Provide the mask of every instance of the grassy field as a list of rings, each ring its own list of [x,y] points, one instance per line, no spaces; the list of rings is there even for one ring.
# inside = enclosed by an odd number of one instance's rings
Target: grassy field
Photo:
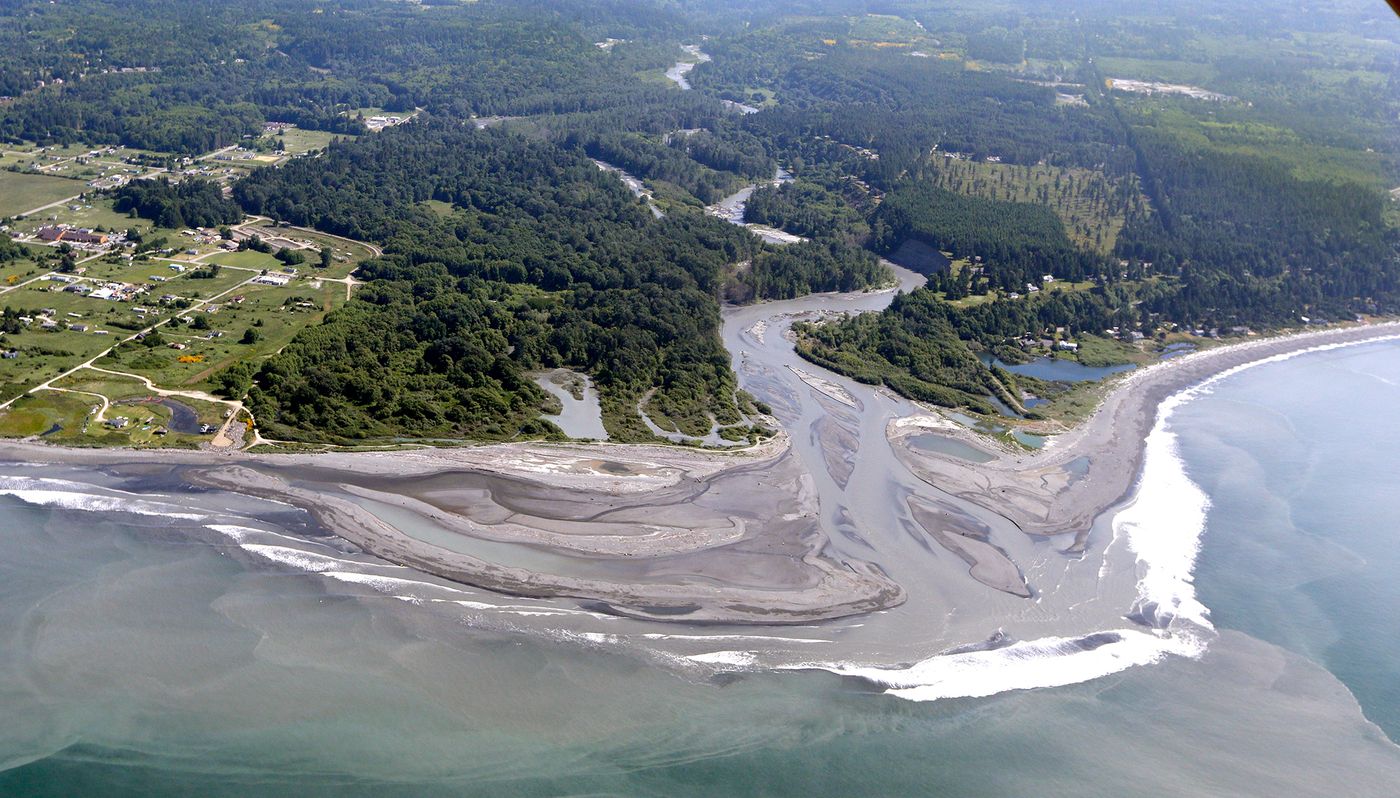
[[[271,255],[251,250],[246,250],[214,254],[204,259],[204,263],[215,263],[227,266],[249,269],[278,271],[282,266],[281,262]]]
[[[926,35],[915,22],[898,16],[877,14],[867,14],[852,19],[848,31],[848,35],[852,42],[875,46],[906,45],[925,39]]]
[[[0,437],[25,437],[42,434],[46,442],[62,445],[85,446],[120,446],[190,448],[213,436],[196,432],[198,424],[221,425],[226,408],[222,405],[183,397],[163,398],[152,395],[139,381],[89,370],[83,370],[56,383],[62,390],[38,392],[21,398],[7,411],[0,414]],[[175,406],[192,412],[194,428],[181,432],[170,428]],[[100,423],[96,417],[103,404],[99,394],[110,402]]]
[[[0,218],[26,213],[38,207],[82,193],[87,188],[83,183],[58,177],[4,171],[0,171]]]
[[[1124,223],[1127,209],[1144,202],[1135,183],[1111,181],[1100,172],[1086,169],[988,163],[933,157],[931,174],[935,185],[958,193],[1001,201],[1034,203],[1049,207],[1061,220],[1071,240],[1082,247],[1106,253],[1111,252]]]
[[[12,286],[50,269],[42,265],[35,260],[27,258],[20,259],[0,264],[0,290]]]
[[[146,378],[164,389],[213,391],[218,374],[237,362],[258,363],[287,345],[296,334],[348,300],[345,285],[336,281],[374,253],[369,246],[308,231],[268,225],[261,229],[266,238],[278,237],[294,248],[302,248],[307,262],[288,286],[243,285],[264,269],[280,272],[282,264],[270,255],[251,251],[226,253],[181,231],[152,228],[149,222],[114,213],[106,200],[79,207],[54,209],[55,220],[84,226],[137,229],[149,240],[163,236],[177,252],[172,256],[137,256],[116,252],[83,262],[82,283],[114,283],[145,286],[147,291],[128,302],[96,299],[64,290],[64,283],[42,278],[26,286],[19,283],[50,270],[43,258],[53,250],[35,246],[36,257],[0,266],[0,303],[34,318],[51,309],[60,329],[44,331],[36,321],[17,333],[0,335],[0,349],[17,351],[17,358],[0,360],[0,402],[18,398],[10,408],[0,412],[0,437],[35,436],[59,425],[45,440],[72,445],[193,446],[210,437],[169,431],[173,411],[168,402],[155,401],[136,376],[125,377],[84,369],[56,383],[54,387],[99,394],[116,403],[105,418],[126,417],[121,428],[95,422],[91,412],[102,403],[96,396],[45,390],[27,396],[25,392],[115,347],[96,366]],[[221,423],[225,405],[181,398],[177,401],[195,410],[201,423]],[[160,332],[146,343],[123,340],[155,324]],[[213,278],[194,278],[194,273],[214,263],[223,267]],[[332,267],[319,269],[321,247],[332,249]],[[28,220],[17,227],[26,231],[50,220]],[[69,324],[88,325],[84,332],[67,329]],[[176,415],[189,421],[182,407]],[[206,306],[196,304],[219,297]]]
[[[28,437],[42,434],[58,425],[64,431],[80,433],[95,406],[100,405],[100,400],[90,397],[64,393],[46,393],[21,398],[6,411],[0,413],[0,437]]]
[[[307,130],[293,127],[282,131],[279,135],[264,136],[264,140],[269,142],[280,141],[286,154],[293,156],[303,155],[312,151],[324,149],[336,138],[355,138],[351,136],[344,136],[323,131]]]
[[[445,218],[451,217],[455,212],[455,207],[450,203],[438,200],[426,200],[420,204],[436,215]]]
[[[268,240],[278,237],[288,240],[300,248],[307,261],[297,268],[303,273],[309,275],[321,275],[332,278],[340,278],[349,274],[362,262],[373,256],[373,252],[363,244],[339,239],[309,230],[267,226],[248,230]],[[321,248],[329,247],[332,251],[332,266],[322,271],[318,266]]]
[[[1097,58],[1096,62],[1105,77],[1191,85],[1209,88],[1215,77],[1215,69],[1208,64],[1185,61],[1106,56]]]
[[[221,300],[219,312],[210,314],[197,311],[190,316],[204,315],[210,329],[200,330],[188,324],[172,324],[162,328],[162,336],[167,342],[183,344],[186,348],[178,350],[167,347],[149,348],[128,345],[99,362],[100,367],[139,374],[164,387],[175,388],[199,387],[209,389],[209,379],[232,364],[243,360],[258,361],[282,348],[303,328],[320,321],[327,311],[344,303],[346,290],[342,284],[326,283],[314,290],[308,282],[300,282],[284,287],[250,286],[236,294],[244,298],[240,304]],[[250,344],[241,343],[245,330],[254,329],[256,340]]]
[[[1186,101],[1155,98],[1151,101],[1137,100],[1129,105],[1134,111],[1132,123],[1164,130],[1193,147],[1209,148],[1221,152],[1271,158],[1285,163],[1296,177],[1307,180],[1346,180],[1379,189],[1388,189],[1385,165],[1381,154],[1363,150],[1322,145],[1306,140],[1293,130],[1264,122],[1239,119],[1220,118],[1221,114],[1211,109],[1202,110]]]
[[[28,218],[14,225],[16,231],[30,233],[50,223],[59,222],[92,229],[101,228],[109,230],[125,230],[134,227],[147,233],[154,228],[149,222],[131,217],[114,211],[110,200],[98,200],[91,202],[77,202],[78,210],[73,210],[67,205],[51,208],[42,213]],[[71,181],[61,181],[66,185],[83,189],[84,185]],[[45,178],[51,180],[62,180],[58,178]]]
[[[45,331],[37,329],[27,329],[19,333],[4,335],[4,347],[19,351],[18,358],[0,360],[0,401],[5,401],[42,382],[52,378],[96,355],[113,344],[118,337],[114,335],[103,336],[66,330],[56,331]]]

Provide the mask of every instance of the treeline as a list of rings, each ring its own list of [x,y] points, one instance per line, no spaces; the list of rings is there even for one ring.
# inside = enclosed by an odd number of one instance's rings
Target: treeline
[[[1023,291],[1026,283],[1039,284],[1046,273],[1061,279],[1080,280],[1102,273],[1106,259],[1073,246],[1061,222],[1051,210],[1039,204],[998,201],[958,194],[917,180],[905,185],[887,195],[872,219],[873,245],[878,251],[891,252],[911,238],[952,254],[954,258],[978,259],[991,286],[1008,291]]]
[[[692,159],[681,149],[669,146],[639,133],[623,132],[596,135],[577,142],[589,156],[619,167],[644,179],[667,182],[676,185],[705,204],[713,204],[744,184],[736,174],[718,171]],[[575,143],[575,137],[567,137],[566,143]]]
[[[16,100],[0,108],[0,138],[51,143],[120,143],[139,148],[193,154],[236,143],[245,135],[256,135],[268,120],[339,133],[362,132],[351,111],[370,106],[402,113],[420,107],[451,116],[557,114],[621,107],[665,90],[636,80],[638,70],[659,68],[673,58],[674,46],[647,37],[603,51],[594,46],[583,26],[604,26],[617,33],[667,30],[678,23],[673,11],[642,5],[631,8],[556,0],[510,4],[452,4],[426,13],[409,5],[351,0],[273,2],[269,0],[133,0],[121,3],[18,1],[0,10],[0,93]]]
[[[593,374],[602,395],[610,433],[621,439],[649,438],[635,411],[636,401],[653,387],[671,417],[693,434],[708,430],[710,416],[735,424],[734,379],[718,336],[719,314],[715,298],[728,280],[763,280],[748,293],[765,297],[809,290],[803,280],[824,285],[868,264],[865,253],[813,253],[811,258],[763,250],[744,229],[695,212],[654,219],[617,180],[575,152],[509,132],[429,120],[331,147],[323,156],[256,173],[235,186],[235,196],[247,211],[383,244],[387,255],[362,265],[361,275],[372,285],[318,329],[303,334],[258,373],[249,399],[269,434],[342,440],[395,434],[502,439],[541,432],[534,417],[543,398],[523,375],[533,368],[565,366]],[[445,218],[422,207],[426,199],[451,203],[457,211]],[[748,259],[757,265],[749,276],[732,274],[729,265]],[[801,267],[805,278],[783,276]]]
[[[1171,135],[1148,128],[1136,128],[1135,139],[1158,213],[1133,215],[1119,237],[1117,251],[1121,257],[1152,263],[1154,271],[1179,277],[1181,290],[1154,301],[1152,309],[1182,323],[1280,323],[1315,308],[1330,318],[1400,308],[1400,234],[1384,220],[1385,198],[1378,192],[1353,183],[1297,179],[1282,162],[1263,157],[1189,147]]]
[[[177,229],[192,227],[212,227],[235,224],[242,220],[243,214],[238,204],[222,195],[222,187],[213,182],[196,179],[186,179],[174,184],[165,177],[155,179],[132,181],[110,192],[114,199],[114,210],[120,213],[130,213],[154,221],[158,227]]]
[[[788,232],[810,238],[831,237],[850,243],[864,243],[869,235],[869,227],[863,215],[843,197],[818,184],[803,180],[776,185],[762,185],[752,193],[745,207],[745,221],[779,228]]]
[[[1013,377],[983,365],[972,349],[995,351],[1012,338],[1027,334],[1037,337],[1062,326],[1069,335],[1098,334],[1115,327],[1132,328],[1145,320],[1137,306],[1138,295],[1124,286],[1103,286],[1091,292],[1056,292],[1029,299],[995,301],[962,308],[949,304],[928,288],[898,295],[886,311],[858,316],[834,323],[800,325],[797,351],[801,356],[827,368],[868,384],[884,384],[906,397],[947,407],[963,407],[986,413],[993,412],[988,398],[1020,403]]]
[[[745,123],[755,134],[778,145],[786,164],[794,159],[829,158],[832,144],[850,149],[842,157],[852,174],[886,189],[935,149],[962,153],[981,160],[993,155],[1008,163],[1100,167],[1119,173],[1131,169],[1132,157],[1111,114],[1099,107],[1056,105],[1054,90],[996,73],[964,70],[960,64],[910,56],[904,52],[824,46],[819,36],[799,31],[783,35],[753,33],[767,49],[760,53],[733,40],[715,49],[726,54],[694,70],[694,84],[726,96],[743,93],[738,87],[771,89],[780,100],[777,109],[751,116]]]
[[[785,246],[770,248],[755,255],[752,261],[738,273],[726,290],[726,298],[735,302],[744,302],[754,298],[773,299],[789,299],[816,292],[853,291],[884,284],[893,280],[890,272],[867,250],[832,239],[819,239]]]
[[[29,250],[23,245],[16,242],[6,233],[0,232],[0,263],[5,263],[29,256]]]
[[[794,325],[799,336],[796,349],[801,356],[823,367],[867,384],[886,385],[906,397],[947,407],[966,407],[981,412],[992,412],[987,396],[1000,396],[1005,390],[960,337],[956,315],[951,306],[941,301],[925,289],[908,295],[900,294],[885,312],[858,315],[837,323]]]

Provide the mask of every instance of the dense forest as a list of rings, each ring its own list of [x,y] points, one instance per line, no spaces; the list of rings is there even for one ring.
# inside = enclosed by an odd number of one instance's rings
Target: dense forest
[[[1045,274],[1061,279],[1079,280],[1102,273],[1106,259],[1072,245],[1059,218],[1049,208],[1039,204],[999,201],[957,194],[926,183],[914,183],[889,193],[873,217],[874,247],[890,253],[912,237],[958,258],[977,259],[994,287],[1008,291],[1022,291],[1027,283],[1039,283]]]
[[[1058,330],[1154,339],[1166,331],[1271,326],[1400,310],[1399,211],[1384,191],[1400,183],[1400,41],[1358,0],[1306,12],[1276,1],[1267,20],[1239,0],[1192,1],[1150,13],[1104,0],[1083,2],[1072,19],[1052,0],[991,9],[952,0],[739,3],[735,0],[543,0],[422,4],[366,0],[18,1],[0,11],[0,139],[17,143],[122,143],[170,159],[255,140],[271,120],[348,136],[318,153],[235,181],[231,199],[202,181],[136,181],[112,193],[116,208],[174,228],[232,223],[245,211],[377,244],[385,254],[361,265],[362,292],[264,363],[240,364],[213,377],[227,394],[246,395],[270,437],[343,441],[400,437],[499,439],[555,433],[536,417],[545,398],[526,375],[531,369],[566,365],[594,376],[615,438],[649,439],[636,404],[692,434],[739,420],[742,401],[718,335],[719,303],[792,298],[812,291],[859,290],[889,279],[876,255],[914,257],[931,282],[878,314],[801,329],[798,351],[818,364],[932,402],[988,410],[990,397],[1016,403],[1009,376],[984,367],[974,350],[1005,351],[1013,338]],[[743,218],[809,239],[775,247],[703,210],[739,188],[756,184]],[[414,123],[370,134],[362,119],[378,112],[419,113]],[[682,44],[704,48],[685,92],[664,75],[671,64],[700,57]],[[593,160],[625,170],[644,184],[645,203]],[[1191,93],[1134,91],[1126,79],[1192,85]],[[1365,24],[1377,39],[1338,38],[1329,32]],[[771,184],[779,167],[795,180]]]
[[[243,214],[238,204],[224,197],[220,186],[208,181],[193,179],[173,183],[167,178],[130,182],[114,191],[114,210],[120,213],[131,213],[153,221],[160,227],[171,229],[190,227],[211,227],[234,224],[242,220]]]
[[[250,212],[382,244],[386,255],[361,267],[374,287],[260,369],[251,398],[262,422],[280,434],[315,428],[331,440],[403,432],[430,437],[508,437],[540,431],[531,418],[542,397],[522,374],[532,368],[566,366],[593,374],[613,412],[609,418],[618,436],[646,437],[636,413],[624,409],[654,387],[653,402],[693,432],[708,430],[710,414],[724,423],[737,422],[733,375],[718,337],[718,295],[782,299],[816,290],[857,289],[885,278],[871,253],[849,247],[809,245],[780,250],[762,246],[741,228],[698,212],[654,218],[620,183],[577,152],[508,131],[429,120],[333,147],[324,156],[261,172],[235,184],[235,198]],[[431,199],[455,209],[448,217],[423,207]]]

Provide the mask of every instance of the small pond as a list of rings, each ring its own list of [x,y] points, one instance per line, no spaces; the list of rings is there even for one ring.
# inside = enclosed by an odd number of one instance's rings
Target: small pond
[[[996,455],[957,439],[935,434],[926,434],[912,436],[909,441],[910,447],[916,450],[950,456],[976,463],[985,463],[996,459]]]
[[[1011,373],[1048,381],[1071,382],[1094,381],[1135,368],[1134,364],[1125,363],[1102,367],[1085,366],[1076,361],[1062,358],[1041,357],[1024,364],[1009,364],[985,354],[980,356],[984,363],[1004,369]]]

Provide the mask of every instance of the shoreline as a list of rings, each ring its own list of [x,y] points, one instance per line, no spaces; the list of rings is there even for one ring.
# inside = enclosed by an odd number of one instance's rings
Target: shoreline
[[[507,595],[572,598],[611,615],[683,622],[782,625],[835,619],[898,606],[905,592],[872,563],[831,557],[812,487],[782,435],[735,453],[646,444],[511,444],[395,452],[262,454],[68,448],[29,443],[0,443],[0,461],[140,470],[159,464],[175,469],[186,484],[286,503],[308,512],[322,528],[363,552],[447,580]],[[503,543],[521,562],[495,561],[472,551],[483,547],[498,554]],[[657,506],[667,507],[665,521],[658,520]]]
[[[650,444],[509,443],[455,448],[365,452],[265,453],[72,448],[29,442],[0,442],[0,460],[42,464],[121,468],[167,465],[190,484],[286,502],[308,512],[323,528],[368,554],[442,578],[510,595],[573,598],[614,615],[686,623],[797,624],[865,614],[903,604],[905,591],[873,562],[833,557],[810,477],[798,466],[785,432],[739,451],[709,451]],[[1037,453],[1012,453],[934,413],[892,419],[885,430],[898,459],[919,479],[950,495],[1001,516],[1030,536],[1074,535],[1065,553],[1083,553],[1093,522],[1131,495],[1140,478],[1146,438],[1165,399],[1236,368],[1321,346],[1358,344],[1400,336],[1400,322],[1388,322],[1275,336],[1196,352],[1118,377],[1090,417]],[[995,549],[963,534],[955,546],[984,583],[1019,596],[1026,588],[1018,573],[996,560]],[[985,464],[911,449],[908,438],[926,431],[963,439],[996,456]],[[525,555],[520,563],[496,562],[471,548],[437,545],[444,533],[465,544],[507,544]],[[371,507],[392,508],[393,523]],[[528,567],[541,558],[558,568]]]
[[[1071,534],[1074,538],[1066,553],[1082,553],[1095,520],[1130,497],[1140,478],[1146,439],[1156,422],[1160,407],[1168,398],[1237,369],[1283,355],[1293,356],[1320,346],[1362,344],[1400,337],[1400,321],[1382,322],[1291,333],[1234,343],[1173,358],[1117,376],[1090,417],[1054,438],[1045,448],[1034,452],[1014,451],[989,443],[985,436],[943,417],[938,411],[893,420],[885,431],[900,461],[924,482],[1009,520],[1025,534],[1047,538]],[[992,456],[988,462],[976,463],[953,456],[912,449],[907,439],[929,432],[965,442]]]

